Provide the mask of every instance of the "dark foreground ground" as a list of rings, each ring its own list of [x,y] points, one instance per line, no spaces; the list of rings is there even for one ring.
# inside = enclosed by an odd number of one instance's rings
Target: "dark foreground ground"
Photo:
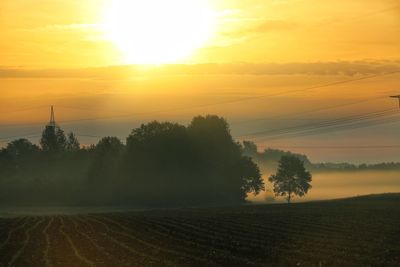
[[[344,200],[286,205],[267,205],[224,208],[166,210],[157,210],[126,213],[31,217],[8,218],[0,219],[0,266],[400,266],[400,194],[393,194]]]

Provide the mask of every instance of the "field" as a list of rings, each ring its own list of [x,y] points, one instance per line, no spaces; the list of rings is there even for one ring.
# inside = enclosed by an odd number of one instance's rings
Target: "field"
[[[217,208],[203,208],[141,211],[125,213],[92,214],[47,216],[32,216],[0,219],[0,266],[400,266],[400,194],[385,195],[364,197],[342,200],[285,205],[281,204]]]

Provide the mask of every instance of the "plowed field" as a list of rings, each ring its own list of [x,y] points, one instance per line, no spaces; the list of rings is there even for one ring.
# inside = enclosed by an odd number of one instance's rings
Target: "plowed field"
[[[31,216],[0,219],[0,266],[400,266],[400,195],[385,195],[345,200],[285,205],[267,205],[215,208],[153,210],[121,213],[44,216]]]

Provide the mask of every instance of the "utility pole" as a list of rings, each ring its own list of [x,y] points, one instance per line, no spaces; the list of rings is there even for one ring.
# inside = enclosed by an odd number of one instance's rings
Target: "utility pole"
[[[397,98],[399,101],[399,109],[400,107],[400,95],[397,95],[393,96],[389,96],[392,98]]]

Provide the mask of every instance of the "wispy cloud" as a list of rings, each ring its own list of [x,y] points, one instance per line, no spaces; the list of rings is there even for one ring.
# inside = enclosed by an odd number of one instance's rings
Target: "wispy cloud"
[[[257,19],[258,24],[249,27],[234,31],[224,33],[225,35],[230,36],[245,36],[257,34],[262,34],[272,32],[282,31],[286,31],[291,30],[297,27],[296,23],[291,21],[283,20]]]
[[[41,32],[56,31],[78,31],[95,30],[99,30],[100,26],[97,24],[54,24],[50,25],[47,25],[39,27],[29,28],[22,28],[18,30],[25,31],[37,31]]]
[[[262,64],[243,63],[221,64],[216,64],[212,63],[206,64],[184,65],[185,64],[166,65],[162,67],[150,67],[143,71],[143,66],[134,65],[105,67],[101,68],[71,69],[50,69],[36,70],[20,68],[12,68],[6,67],[0,68],[0,78],[93,78],[110,79],[129,78],[145,74],[148,75],[299,75],[346,75],[350,76],[357,75],[363,75],[380,74],[400,71],[400,61],[380,60],[366,60],[364,61],[349,61],[327,62],[301,63],[292,63],[280,64],[276,63]]]

